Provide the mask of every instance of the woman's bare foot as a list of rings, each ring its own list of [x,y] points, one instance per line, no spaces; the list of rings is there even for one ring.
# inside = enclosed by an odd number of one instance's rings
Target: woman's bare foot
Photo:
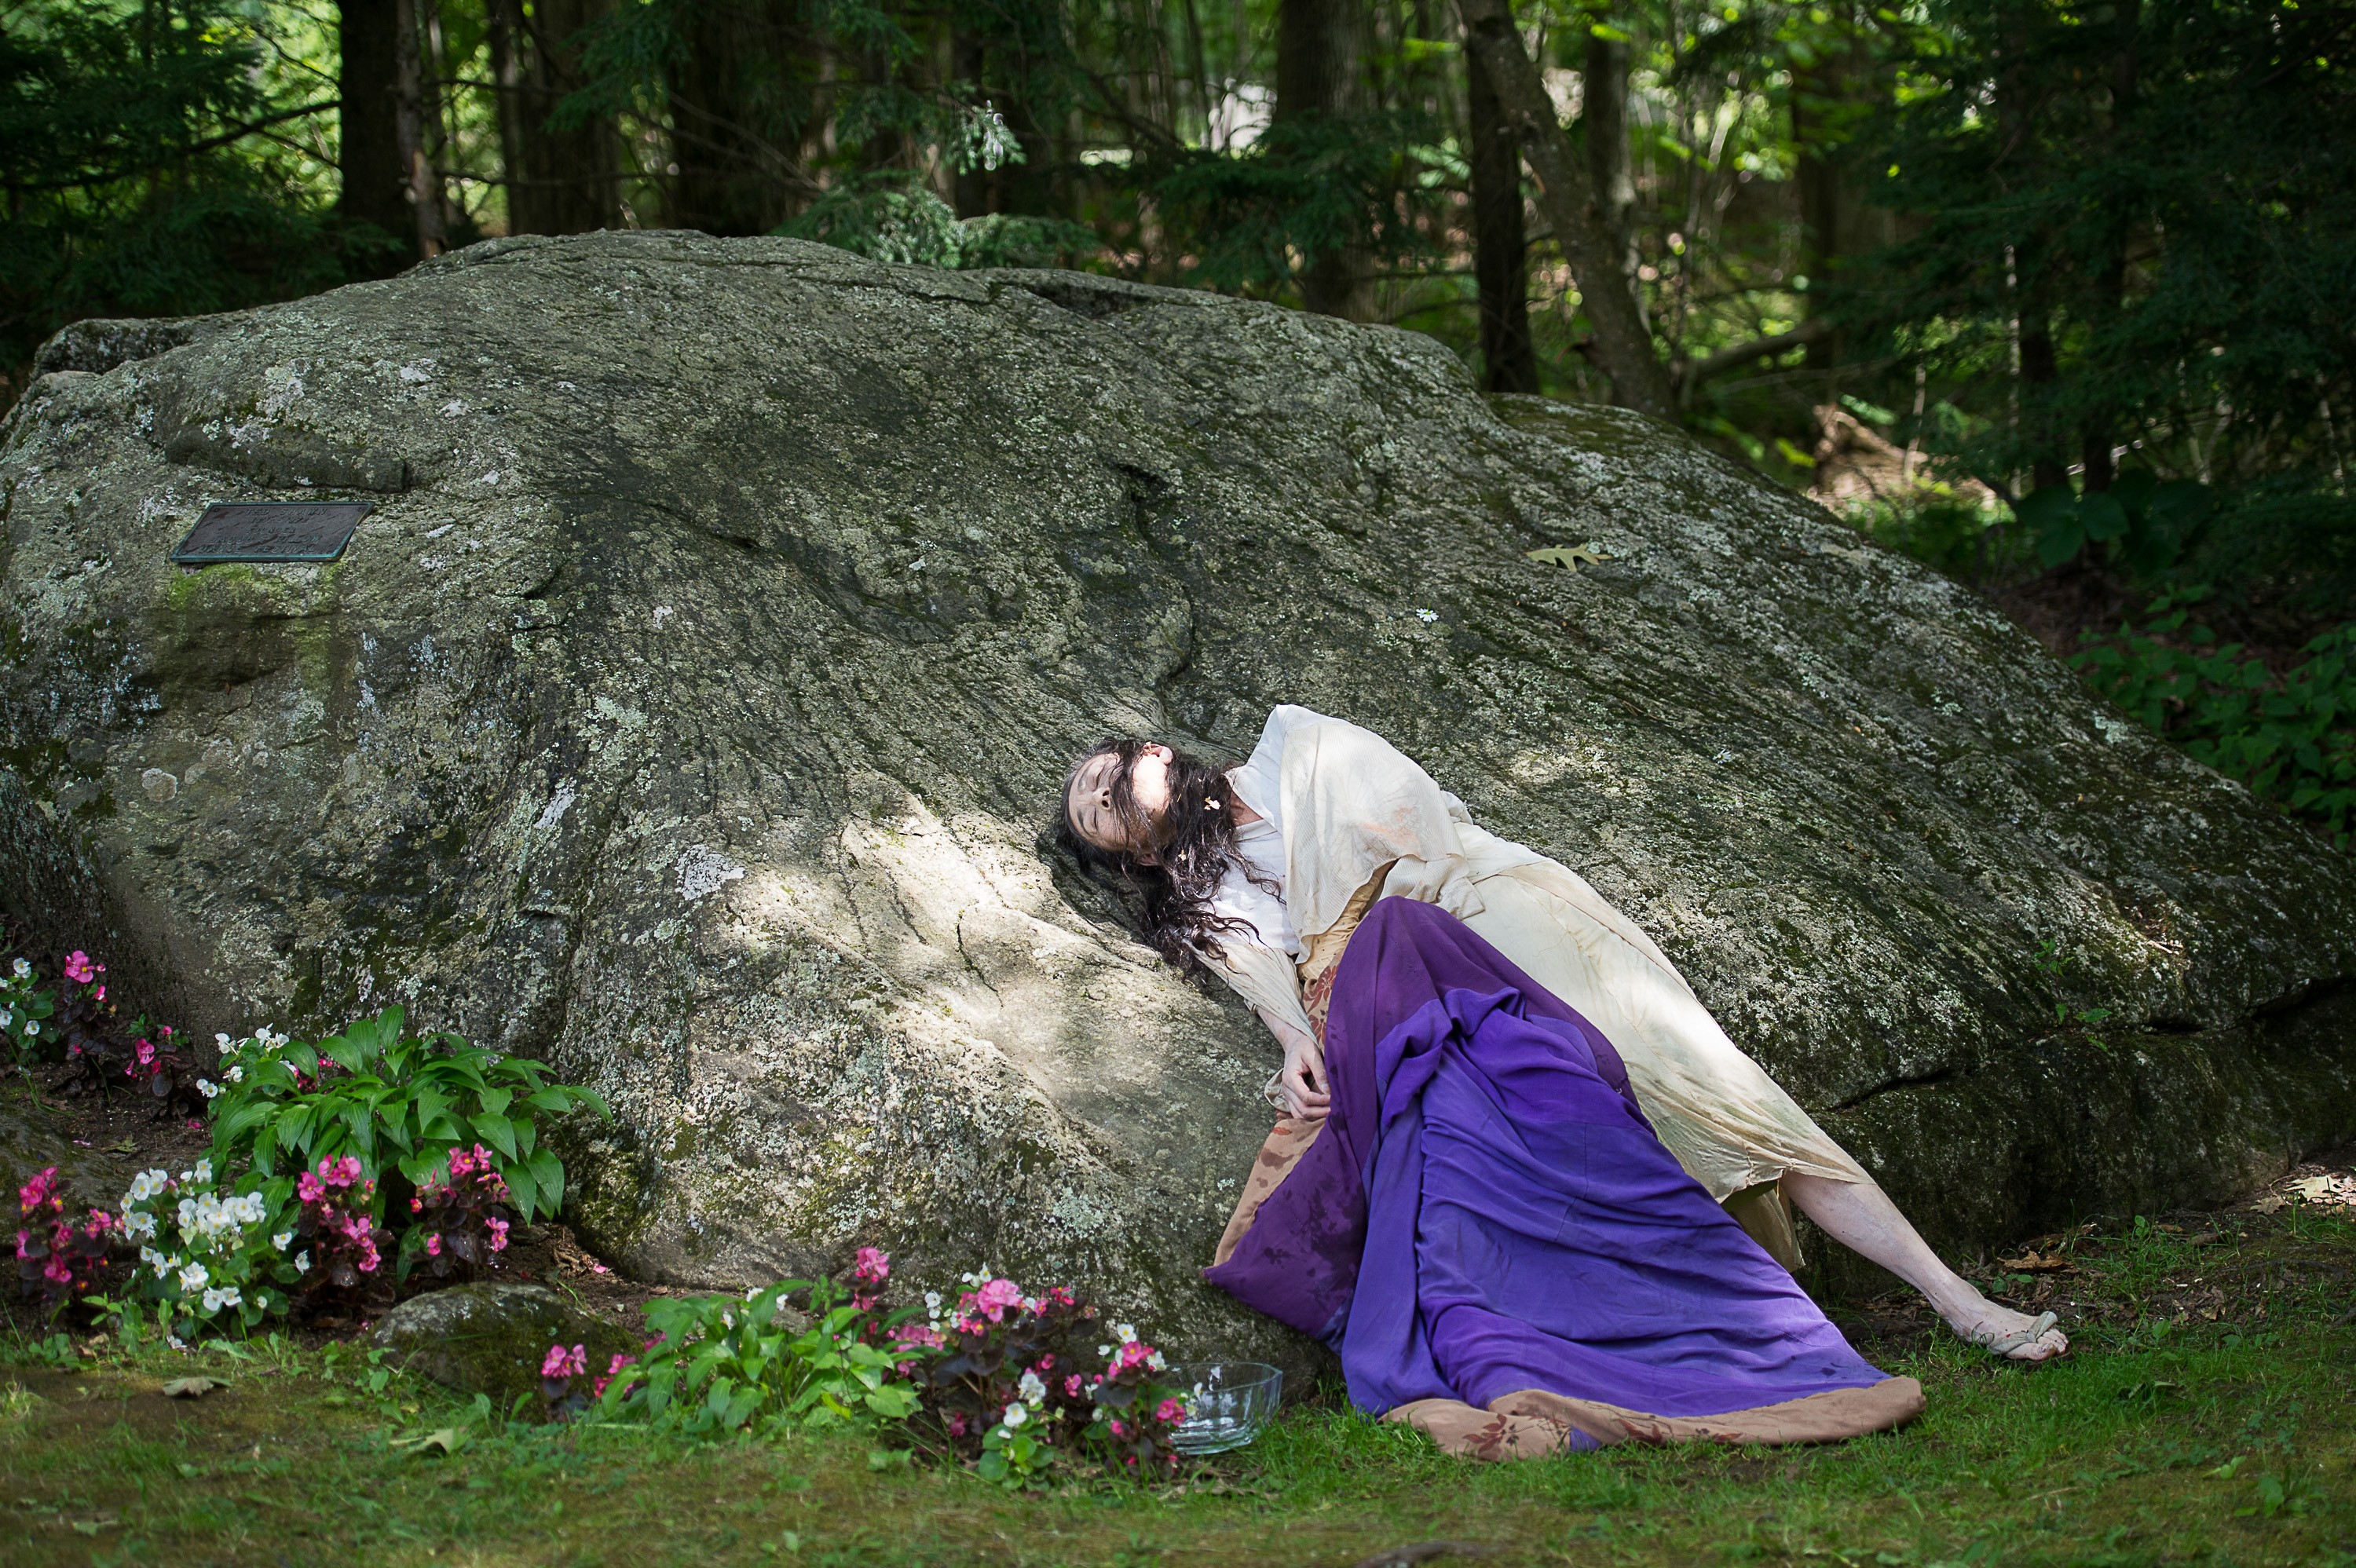
[[[2053,1324],[2051,1313],[2032,1317],[1990,1301],[1974,1292],[1971,1300],[1954,1310],[1943,1310],[1942,1317],[1958,1336],[2007,1360],[2033,1363],[2055,1359],[2068,1352],[2068,1337]]]

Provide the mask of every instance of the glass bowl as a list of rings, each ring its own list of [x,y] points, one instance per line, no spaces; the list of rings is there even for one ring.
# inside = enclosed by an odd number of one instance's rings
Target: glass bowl
[[[1280,1369],[1264,1363],[1243,1361],[1180,1363],[1173,1367],[1168,1375],[1187,1407],[1187,1418],[1172,1432],[1171,1444],[1178,1452],[1197,1456],[1224,1452],[1251,1444],[1279,1407],[1284,1378]]]

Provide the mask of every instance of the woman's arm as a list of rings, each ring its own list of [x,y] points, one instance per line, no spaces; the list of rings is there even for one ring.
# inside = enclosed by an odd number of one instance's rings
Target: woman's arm
[[[1330,1093],[1321,1048],[1308,1030],[1259,1008],[1254,1009],[1285,1050],[1284,1064],[1269,1085],[1282,1099],[1286,1112],[1295,1118],[1312,1120],[1323,1118],[1330,1112]]]
[[[1266,1085],[1271,1102],[1293,1116],[1323,1116],[1329,1104],[1323,1057],[1301,1002],[1298,969],[1286,955],[1237,933],[1222,933],[1218,938],[1219,955],[1204,956],[1211,968],[1246,1000],[1284,1049],[1284,1064]]]

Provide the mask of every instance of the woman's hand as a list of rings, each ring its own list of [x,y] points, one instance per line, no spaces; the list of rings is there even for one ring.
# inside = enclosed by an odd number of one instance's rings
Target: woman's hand
[[[1314,1120],[1325,1117],[1330,1112],[1330,1089],[1321,1048],[1312,1037],[1290,1025],[1270,1020],[1269,1025],[1285,1048],[1285,1061],[1276,1083],[1289,1115],[1299,1119]]]

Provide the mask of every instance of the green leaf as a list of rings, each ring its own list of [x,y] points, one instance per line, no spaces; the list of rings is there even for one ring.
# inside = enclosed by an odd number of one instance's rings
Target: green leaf
[[[2128,526],[2127,514],[2117,498],[2106,492],[2088,495],[2080,499],[2077,509],[2079,521],[2087,539],[2098,541],[2112,539],[2125,534]]]
[[[518,1166],[503,1170],[501,1174],[507,1182],[512,1205],[524,1223],[533,1222],[541,1211],[537,1182],[527,1167]]]
[[[510,1162],[519,1158],[515,1139],[514,1128],[506,1117],[490,1112],[481,1112],[472,1118],[475,1135],[486,1141]]]
[[[565,1163],[549,1149],[542,1149],[523,1164],[523,1170],[532,1171],[532,1186],[540,1189],[540,1211],[552,1215],[563,1206],[565,1199]]]

